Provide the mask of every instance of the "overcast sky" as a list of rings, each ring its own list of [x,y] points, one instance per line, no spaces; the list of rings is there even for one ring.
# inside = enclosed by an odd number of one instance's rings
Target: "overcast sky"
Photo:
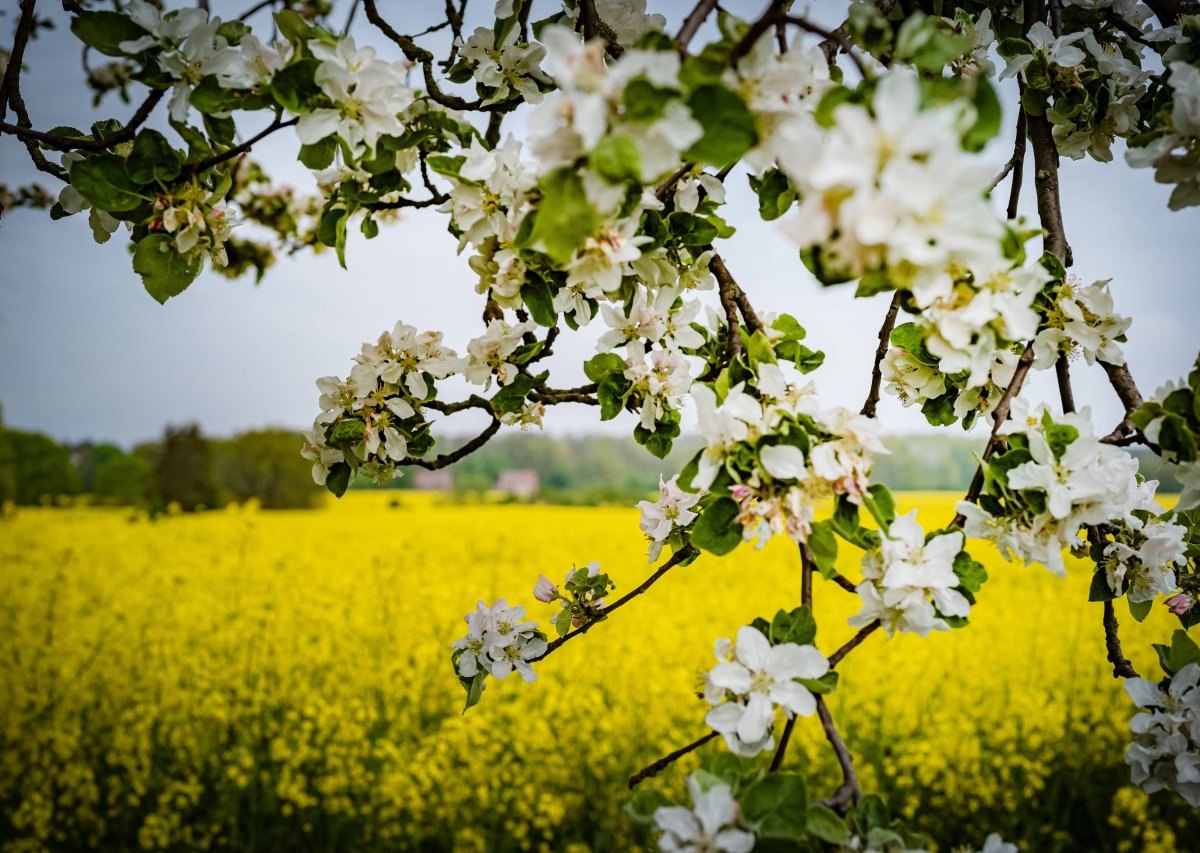
[[[413,211],[374,240],[350,239],[346,272],[332,255],[281,258],[260,286],[205,273],[182,295],[161,306],[147,295],[132,270],[123,231],[104,246],[93,243],[84,216],[52,223],[42,211],[13,211],[0,220],[0,399],[8,425],[45,431],[63,440],[107,439],[126,444],[158,435],[164,424],[197,421],[213,435],[266,425],[307,426],[315,414],[317,376],[346,373],[360,345],[400,319],[422,328],[443,329],[447,343],[461,352],[469,338],[480,333],[480,302],[465,256],[457,257],[442,214]],[[1155,184],[1151,172],[1067,159],[1061,177],[1067,231],[1081,279],[1111,278],[1117,310],[1135,318],[1125,350],[1143,393],[1186,373],[1200,348],[1198,276],[1200,260],[1200,210],[1171,213],[1166,206],[1169,188]],[[730,176],[730,208],[725,215],[740,231],[720,247],[734,275],[760,311],[792,312],[809,329],[809,345],[827,352],[826,364],[813,376],[826,403],[860,407],[867,390],[875,338],[888,297],[854,300],[852,286],[821,288],[804,268],[775,223],[761,223],[743,174]],[[80,126],[102,116],[127,116],[132,108],[113,100],[97,114],[80,79],[75,43],[62,25],[30,46],[22,87],[37,127]],[[1073,371],[1077,401],[1092,404],[1098,430],[1106,433],[1120,418],[1120,408],[1100,369],[1079,363]],[[299,143],[287,130],[256,147],[256,157],[278,178],[307,191],[312,181],[295,159]],[[579,364],[593,352],[599,321],[580,334],[561,336],[552,364],[555,384],[564,387],[584,381]],[[5,136],[0,139],[0,181],[14,186],[36,179],[55,181],[32,170],[21,146]],[[577,433],[596,429],[595,409],[560,405],[545,419],[548,432]],[[885,395],[879,414],[891,432],[929,431],[921,416]],[[402,31],[415,32],[434,22],[440,3],[405,3],[394,19]],[[1011,152],[1011,120],[986,157],[999,168]],[[1028,386],[1034,398],[1056,399],[1052,375],[1041,374]],[[360,19],[355,34],[391,57],[393,51]],[[662,3],[674,26],[690,3]],[[217,1],[213,13],[231,17],[244,5]],[[764,4],[735,2],[725,7],[755,15]],[[830,18],[841,3],[817,2],[817,14]],[[1034,215],[1032,183],[1027,185],[1022,211]],[[474,0],[477,24],[491,0]],[[259,35],[269,37],[269,20],[256,18]],[[608,428],[631,431],[633,420],[623,419]],[[453,398],[461,388],[451,385],[444,396]],[[64,17],[48,3],[46,13]]]

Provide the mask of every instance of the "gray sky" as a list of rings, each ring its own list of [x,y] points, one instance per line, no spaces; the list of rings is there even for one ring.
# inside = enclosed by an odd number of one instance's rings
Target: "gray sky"
[[[462,352],[469,338],[480,333],[480,302],[465,256],[457,257],[442,214],[416,210],[372,240],[350,239],[346,272],[331,254],[281,258],[260,286],[205,273],[186,293],[160,306],[146,294],[131,267],[123,231],[104,246],[94,244],[83,216],[53,223],[40,211],[15,211],[0,221],[0,391],[6,423],[70,440],[109,439],[128,444],[158,435],[164,424],[195,420],[214,435],[265,425],[307,426],[316,412],[315,378],[347,372],[359,345],[400,319],[422,328],[443,329],[448,344]],[[1170,188],[1155,184],[1151,171],[1065,159],[1061,178],[1067,231],[1076,259],[1075,271],[1085,282],[1110,277],[1118,311],[1135,317],[1125,352],[1143,393],[1186,373],[1199,349],[1197,271],[1200,267],[1200,209],[1172,213],[1165,207]],[[744,176],[731,176],[728,218],[740,231],[720,247],[733,273],[760,311],[788,311],[809,329],[809,345],[827,352],[826,365],[813,375],[826,403],[859,407],[867,391],[874,343],[888,297],[854,300],[850,287],[820,288],[774,223],[761,222]],[[22,87],[37,127],[86,126],[98,117],[128,115],[133,108],[111,100],[97,113],[80,79],[74,41],[62,26],[30,45]],[[1098,431],[1107,432],[1120,418],[1120,408],[1100,369],[1079,363],[1073,372],[1077,402],[1092,405]],[[591,354],[602,324],[597,321],[583,333],[562,335],[551,364],[555,384],[564,387],[584,381],[579,364]],[[256,148],[256,157],[278,178],[307,191],[312,181],[295,159],[299,142],[286,130]],[[21,146],[8,136],[0,138],[0,180],[13,186],[44,177],[33,171]],[[578,433],[599,428],[593,408],[559,405],[545,419],[550,433]],[[891,432],[930,432],[921,415],[885,395],[879,414]],[[436,20],[441,3],[413,3],[393,15],[399,30],[416,32]],[[1010,120],[986,157],[999,168],[1011,151]],[[1033,398],[1056,399],[1052,375],[1042,373],[1029,386]],[[361,19],[353,28],[360,41],[392,53]],[[674,23],[691,3],[659,3]],[[228,17],[247,4],[213,2],[214,13]],[[820,17],[831,18],[842,3],[815,3]],[[765,4],[733,2],[725,6],[754,14]],[[1034,215],[1032,183],[1025,187],[1023,213]],[[607,428],[630,432],[634,421],[623,417]],[[491,0],[473,0],[478,24]],[[461,433],[474,425],[465,418],[445,431]],[[443,397],[454,399],[463,387],[449,384]],[[269,36],[269,22],[259,17],[256,32]]]

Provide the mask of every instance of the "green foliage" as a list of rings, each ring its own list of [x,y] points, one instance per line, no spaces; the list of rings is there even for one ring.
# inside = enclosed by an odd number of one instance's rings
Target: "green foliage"
[[[133,260],[133,268],[141,277],[146,291],[162,305],[171,297],[181,294],[199,276],[204,262],[200,254],[181,255],[171,247],[171,239],[167,234],[156,233],[146,237],[136,244]]]
[[[719,557],[734,550],[742,541],[741,526],[733,522],[740,509],[737,502],[728,497],[720,497],[709,502],[696,521],[691,534],[692,544]]]
[[[215,442],[215,470],[222,490],[227,497],[239,501],[257,499],[266,509],[285,509],[310,508],[316,505],[321,496],[321,490],[313,482],[310,463],[299,456],[297,450],[302,440],[299,434],[285,430],[265,429],[242,433],[229,440]]]
[[[560,267],[568,262],[585,239],[594,233],[599,224],[598,216],[589,201],[578,173],[567,167],[551,173],[540,183],[543,195],[532,231],[523,245],[542,251]]]
[[[12,465],[12,478],[15,482],[15,500],[17,504],[34,505],[49,502],[58,497],[78,494],[81,487],[81,478],[71,459],[71,452],[69,448],[40,433],[11,430],[4,430],[5,442],[11,455]]]
[[[71,22],[71,30],[74,35],[87,45],[108,56],[121,56],[126,54],[119,46],[122,42],[137,40],[150,34],[127,15],[112,11],[90,11],[76,14]]]
[[[166,427],[161,448],[155,466],[155,477],[158,499],[162,505],[177,504],[185,511],[194,511],[219,505],[220,497],[215,475],[214,456],[210,442],[202,435],[198,425],[193,424],[181,427]]]
[[[692,161],[721,168],[734,162],[757,144],[758,136],[753,115],[743,100],[737,94],[720,84],[705,84],[696,88],[687,99],[687,103],[694,117],[703,124],[704,134],[684,155]]]

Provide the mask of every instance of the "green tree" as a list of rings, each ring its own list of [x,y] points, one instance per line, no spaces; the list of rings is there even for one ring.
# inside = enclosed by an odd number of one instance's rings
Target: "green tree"
[[[322,495],[322,490],[313,482],[310,463],[300,457],[297,451],[303,441],[299,434],[282,429],[265,429],[242,433],[229,440],[216,443],[216,468],[219,481],[226,496],[241,501],[256,497],[264,508],[278,509],[295,508],[311,508]]]
[[[70,450],[65,446],[40,433],[11,430],[5,432],[12,457],[12,465],[15,481],[16,503],[34,505],[59,496],[78,494],[81,485],[79,473],[72,463]]]
[[[93,484],[93,491],[96,496],[108,502],[126,505],[146,505],[153,501],[155,472],[152,463],[145,456],[138,453],[122,453],[116,456],[111,456],[95,468]]]
[[[17,489],[13,449],[9,438],[3,426],[3,410],[0,406],[0,505],[10,501],[15,502],[17,497]]]
[[[178,503],[183,510],[191,511],[219,505],[220,499],[218,484],[215,476],[214,455],[210,442],[202,435],[198,425],[191,424],[180,427],[168,426],[165,431],[160,454],[155,463],[155,479],[158,501],[162,504]]]

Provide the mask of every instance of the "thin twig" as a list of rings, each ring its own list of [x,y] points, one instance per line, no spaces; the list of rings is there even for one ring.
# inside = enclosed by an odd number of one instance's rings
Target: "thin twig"
[[[718,736],[717,732],[711,731],[693,742],[666,755],[631,776],[628,782],[628,786],[631,790],[638,784],[648,778],[653,777],[680,758],[694,751]]]
[[[278,114],[274,121],[259,133],[240,144],[196,163],[185,167],[184,174],[197,174],[207,169],[237,157],[251,150],[253,146],[266,137],[281,129],[297,125],[299,117],[281,121]]]
[[[531,658],[530,662],[544,659],[571,639],[586,633],[595,625],[605,620],[605,618],[635,598],[645,593],[664,575],[672,568],[685,560],[695,556],[699,552],[689,543],[673,554],[639,585],[603,609],[602,616],[583,622],[578,628],[548,644],[546,651],[537,658]]]
[[[501,424],[500,420],[493,416],[492,420],[486,428],[473,439],[451,453],[443,454],[428,460],[411,457],[402,460],[397,464],[420,467],[429,470],[438,470],[454,463],[480,448],[490,440],[498,430]]]
[[[833,653],[829,658],[829,665],[831,669],[835,668],[851,651],[862,643],[873,633],[881,627],[881,623],[877,620],[863,627],[848,641]]]
[[[1065,355],[1060,355],[1055,364],[1057,381],[1063,413],[1072,413],[1076,411],[1070,379],[1069,363]]]
[[[1018,394],[1033,362],[1034,350],[1032,340],[1026,346],[1018,361],[1011,381],[993,412],[993,426],[982,456],[982,461],[975,474],[965,499],[968,503],[974,503],[978,498],[984,482],[983,469],[989,459],[1006,443],[999,433],[1000,428],[1007,419],[1013,398]],[[958,512],[950,526],[961,526],[965,520],[965,516]]]

